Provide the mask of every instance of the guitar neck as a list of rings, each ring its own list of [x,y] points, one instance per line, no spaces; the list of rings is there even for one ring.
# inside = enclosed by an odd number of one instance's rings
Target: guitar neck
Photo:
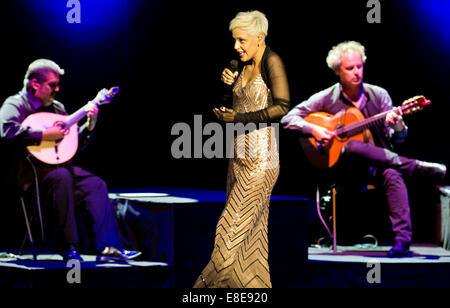
[[[90,102],[91,103],[98,107],[99,106],[106,103],[110,102],[114,96],[118,93],[119,89],[119,87],[112,87],[109,91],[105,90],[107,89],[101,90],[105,92],[103,93],[104,97],[100,100],[99,96],[100,92],[94,100]],[[90,103],[88,103],[84,106],[68,117],[68,119],[64,122],[66,128],[69,128],[76,123],[86,116],[87,112],[85,110],[86,106]]]
[[[68,128],[69,128],[76,123],[77,123],[86,116],[87,112],[85,110],[87,103],[86,105],[82,107],[71,115],[69,117],[65,122],[65,127]],[[98,106],[98,105],[95,101],[94,104]]]
[[[371,117],[355,123],[353,123],[343,127],[336,130],[337,135],[344,136],[348,136],[346,137],[352,136],[361,132],[362,130],[367,129],[379,122],[384,120],[386,116],[391,110],[387,110],[389,111],[386,111]]]

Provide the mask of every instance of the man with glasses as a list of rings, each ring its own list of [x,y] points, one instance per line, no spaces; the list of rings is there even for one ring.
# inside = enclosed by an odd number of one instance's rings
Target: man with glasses
[[[77,250],[78,239],[78,228],[75,216],[75,207],[82,205],[89,215],[98,261],[123,261],[137,257],[141,252],[130,251],[119,249],[119,233],[114,211],[108,197],[107,187],[104,181],[98,177],[79,167],[73,165],[71,161],[61,164],[49,165],[34,159],[26,160],[26,146],[33,145],[39,145],[43,140],[52,141],[63,139],[65,132],[61,126],[54,126],[43,129],[34,129],[21,124],[29,115],[40,112],[46,112],[67,115],[63,104],[55,100],[55,96],[60,90],[59,85],[60,77],[65,72],[55,62],[45,59],[39,59],[31,63],[25,75],[23,88],[18,94],[8,97],[0,109],[0,136],[3,143],[7,146],[10,160],[9,166],[13,171],[16,185],[24,191],[30,186],[33,180],[32,166],[36,169],[42,197],[48,200],[56,220],[59,248],[64,260],[75,259],[82,262],[82,258]],[[94,103],[88,103],[85,108],[87,115],[87,122],[79,128],[79,139],[82,146],[86,145],[96,124],[98,109]]]

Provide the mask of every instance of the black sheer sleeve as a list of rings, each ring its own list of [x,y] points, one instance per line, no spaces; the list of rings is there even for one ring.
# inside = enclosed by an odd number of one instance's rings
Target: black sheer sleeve
[[[244,113],[237,113],[234,122],[238,122],[247,123],[252,122],[256,123],[267,122],[277,119],[285,115],[289,111],[290,99],[288,82],[284,66],[282,60],[276,53],[271,52],[269,48],[267,54],[263,57],[261,65],[261,75],[271,91],[273,105],[259,111]]]

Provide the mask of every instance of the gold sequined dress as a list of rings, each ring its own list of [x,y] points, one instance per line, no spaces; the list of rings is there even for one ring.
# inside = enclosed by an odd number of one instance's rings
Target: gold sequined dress
[[[266,124],[262,128],[259,124],[249,123],[258,129],[234,137],[234,157],[230,158],[228,171],[226,204],[217,224],[214,246],[211,259],[196,281],[194,287],[241,288],[271,288],[271,283],[268,260],[268,221],[270,196],[279,174],[279,160],[274,128]],[[246,85],[242,85],[242,72],[233,89],[233,110],[242,113],[255,111],[267,108],[272,102],[271,93],[260,74]]]

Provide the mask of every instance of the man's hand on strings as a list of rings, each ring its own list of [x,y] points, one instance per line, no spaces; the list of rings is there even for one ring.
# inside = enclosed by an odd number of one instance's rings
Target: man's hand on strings
[[[312,134],[315,139],[320,143],[322,144],[326,144],[332,140],[335,136],[335,134],[334,132],[320,126],[316,125],[315,125],[312,130]]]

